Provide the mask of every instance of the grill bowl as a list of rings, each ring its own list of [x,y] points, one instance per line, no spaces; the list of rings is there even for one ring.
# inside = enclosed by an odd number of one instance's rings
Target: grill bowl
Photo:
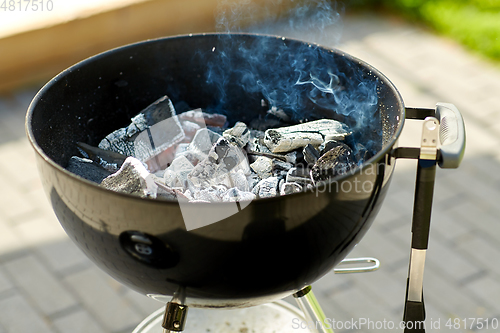
[[[395,163],[390,154],[403,127],[404,104],[396,88],[384,75],[371,66],[338,50],[312,45],[296,40],[253,34],[204,34],[157,39],[125,46],[91,57],[65,70],[45,85],[34,98],[28,110],[26,122],[28,137],[36,152],[38,166],[43,185],[58,219],[69,236],[92,261],[117,280],[137,291],[159,299],[170,296],[180,287],[185,288],[187,305],[203,307],[241,307],[255,305],[282,298],[312,283],[330,270],[344,258],[368,230],[385,196]],[[102,138],[114,130],[127,125],[132,117],[160,96],[167,95],[175,102],[180,100],[193,108],[201,107],[210,110],[226,110],[229,122],[245,121],[264,116],[266,110],[261,107],[262,92],[243,90],[240,85],[230,84],[223,95],[219,86],[207,83],[207,73],[222,54],[244,68],[242,46],[247,50],[262,50],[262,45],[266,46],[257,65],[251,68],[253,73],[265,75],[270,69],[265,65],[283,54],[284,50],[295,57],[301,50],[313,48],[319,56],[316,68],[332,68],[345,75],[346,83],[361,78],[376,85],[377,103],[371,128],[364,130],[362,139],[375,141],[376,153],[353,172],[338,178],[314,191],[273,198],[254,200],[243,209],[215,223],[188,231],[183,220],[183,211],[198,217],[230,209],[231,203],[184,204],[163,200],[146,199],[110,191],[65,170],[71,156],[77,155],[76,141],[96,146]],[[304,118],[334,118],[348,122],[352,120],[305,98],[302,106]],[[149,238],[154,252],[147,254],[136,251],[133,234]],[[274,75],[288,80],[296,76],[294,69],[285,65],[272,69]],[[221,67],[235,83],[243,80],[237,69]]]

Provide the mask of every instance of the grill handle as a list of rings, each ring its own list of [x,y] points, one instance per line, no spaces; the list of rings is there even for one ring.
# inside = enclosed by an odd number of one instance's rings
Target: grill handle
[[[438,159],[438,163],[441,168],[456,168],[459,166],[464,154],[466,141],[465,128],[463,117],[455,105],[448,103],[437,103],[435,117],[440,121],[439,140],[441,145],[440,148],[440,158]]]
[[[425,108],[419,108],[405,107],[405,115],[406,119],[418,119],[423,120],[427,117],[436,117],[439,121],[440,125],[439,134],[439,139],[440,143],[437,162],[441,168],[457,168],[460,164],[465,151],[466,140],[464,120],[461,114],[454,104],[438,102],[435,109]],[[418,149],[404,148],[400,151],[395,151],[395,157],[412,158],[418,158]]]

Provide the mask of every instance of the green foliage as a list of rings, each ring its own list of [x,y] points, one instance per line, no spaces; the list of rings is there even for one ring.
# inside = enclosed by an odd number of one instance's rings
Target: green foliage
[[[401,13],[408,18],[417,20],[425,23],[439,32],[447,35],[459,41],[471,49],[474,50],[495,60],[500,61],[500,0],[355,0],[356,7],[359,8],[360,4],[371,9],[383,6],[384,8]]]

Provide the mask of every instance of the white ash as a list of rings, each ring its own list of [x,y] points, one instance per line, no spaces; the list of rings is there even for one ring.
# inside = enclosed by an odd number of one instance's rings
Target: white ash
[[[251,201],[253,200],[257,197],[252,192],[244,191],[242,191],[237,188],[231,188],[224,193],[222,197],[222,201],[225,202],[232,202]]]
[[[128,157],[125,161],[120,169],[115,173],[105,178],[101,183],[105,188],[116,191],[121,192],[138,195],[142,197],[147,197],[156,198],[157,192],[157,186],[155,182],[154,175],[150,174],[140,160],[133,157]]]
[[[227,187],[223,187],[225,191],[221,192],[217,187],[211,187],[203,189],[202,189],[193,193],[192,194],[194,200],[198,200],[212,202],[222,202],[222,198],[223,194],[227,191]]]
[[[188,177],[196,187],[208,187],[208,186],[221,184],[222,181],[227,181],[229,177],[229,182],[233,181],[231,176],[235,176],[239,169],[245,175],[250,175],[250,169],[247,158],[241,149],[231,144],[226,139],[220,138],[211,149],[206,159],[197,164]]]
[[[323,119],[295,125],[266,130],[264,140],[264,142],[273,153],[280,152],[288,152],[296,149],[305,147],[308,143],[314,146],[318,146],[326,140],[343,140],[345,136],[351,134],[346,125],[333,119]]]
[[[278,185],[279,183],[279,178],[277,177],[270,177],[260,181],[254,188],[251,193],[258,195],[256,196],[260,198],[265,198],[274,197],[278,195],[279,195]]]
[[[213,146],[222,136],[207,128],[203,128],[198,130],[186,150],[186,152],[189,152],[199,159],[201,161],[208,157],[208,153],[209,153]]]
[[[251,169],[262,179],[270,177],[272,175],[273,167],[273,160],[270,158],[264,156],[260,156],[251,164],[250,165]]]
[[[189,143],[181,143],[177,145],[175,152],[174,158],[176,158],[180,156],[180,155],[184,155],[184,154],[188,148],[189,147]]]
[[[250,175],[247,176],[247,180],[249,185],[249,189],[251,190],[262,180],[255,172],[251,172]]]
[[[163,179],[164,177],[165,184],[171,187],[183,187],[188,178],[188,175],[193,171],[194,167],[192,163],[184,156],[180,155],[172,161],[170,165],[164,172]]]
[[[248,142],[250,138],[250,132],[246,124],[242,122],[237,122],[234,127],[231,128],[223,132],[223,136],[230,142],[236,145],[241,148],[243,148]]]
[[[280,195],[286,195],[296,193],[302,192],[303,188],[300,184],[293,182],[284,182],[280,187]]]
[[[197,123],[189,121],[180,121],[181,126],[185,134],[185,140],[187,140],[191,141],[194,136],[199,129],[203,128],[205,127]]]
[[[137,159],[129,157],[119,170],[102,181],[102,185],[107,188],[147,197],[203,203],[218,202],[250,201],[256,198],[265,198],[296,193],[313,188],[312,170],[321,171],[319,161],[325,164],[326,158],[321,155],[338,146],[346,145],[338,141],[351,134],[345,125],[334,120],[325,119],[263,131],[248,128],[246,124],[239,122],[231,128],[224,130],[220,127],[207,128],[203,122],[210,122],[211,126],[222,126],[226,121],[225,116],[207,114],[197,109],[176,116],[172,105],[168,119],[161,119],[166,112],[155,112],[162,104],[170,102],[165,100],[155,102],[156,106],[148,107],[150,111],[141,113],[133,118],[129,126],[115,131],[102,141],[110,147],[112,138],[115,145],[124,145]],[[123,159],[124,155],[107,156],[102,149],[97,148],[96,153],[110,161],[115,157]],[[275,117],[283,116],[282,110],[271,109]],[[99,168],[98,163],[86,160],[83,164]],[[355,149],[364,157],[364,146]],[[329,157],[327,165],[333,165],[337,162]],[[261,118],[262,128],[270,126]],[[156,122],[151,124],[153,117]],[[304,163],[310,166],[304,168]]]

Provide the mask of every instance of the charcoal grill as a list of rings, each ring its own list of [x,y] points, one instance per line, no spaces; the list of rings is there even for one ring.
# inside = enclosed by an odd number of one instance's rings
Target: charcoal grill
[[[418,158],[411,258],[405,320],[414,320],[423,317],[422,277],[429,227],[436,163],[445,169],[458,167],[465,148],[464,124],[458,110],[451,104],[438,103],[435,109],[406,108],[395,86],[374,67],[341,51],[286,38],[251,34],[202,34],[149,40],[108,51],[85,60],[65,70],[45,85],[34,98],[28,110],[26,124],[28,136],[36,152],[38,166],[43,185],[58,219],[69,236],[91,260],[115,279],[139,292],[168,303],[164,328],[170,331],[181,331],[186,306],[206,308],[242,308],[268,303],[292,294],[302,299],[311,300],[308,286],[339,264],[368,230],[386,194],[397,158]],[[69,158],[77,153],[76,142],[84,142],[94,146],[110,132],[127,124],[134,115],[160,96],[167,95],[182,108],[184,104],[211,112],[223,110],[232,124],[239,120],[247,122],[267,114],[261,103],[265,96],[263,92],[248,87],[248,73],[257,78],[269,77],[286,81],[296,80],[297,71],[288,64],[305,56],[313,68],[328,69],[338,74],[348,92],[362,81],[376,86],[376,100],[371,117],[373,121],[368,129],[362,129],[360,140],[371,142],[376,153],[351,173],[337,177],[333,181],[351,185],[338,190],[304,192],[280,197],[254,200],[243,209],[219,222],[188,231],[184,223],[179,203],[165,200],[146,199],[107,190],[66,170]],[[356,126],[357,119],[335,111],[342,106],[327,99],[314,103],[309,90],[304,88],[296,96],[303,118],[334,118]],[[400,148],[396,144],[406,118],[424,120],[422,148]],[[191,215],[200,216],[214,210],[223,210],[228,206],[222,203],[206,204],[188,204]],[[215,70],[227,74],[221,86],[206,79]],[[253,50],[259,61],[249,64],[246,56]],[[354,191],[356,182],[373,184]],[[265,65],[270,63],[277,65],[271,71]],[[230,61],[222,64],[221,55]],[[311,302],[305,302],[305,307],[311,309]]]

